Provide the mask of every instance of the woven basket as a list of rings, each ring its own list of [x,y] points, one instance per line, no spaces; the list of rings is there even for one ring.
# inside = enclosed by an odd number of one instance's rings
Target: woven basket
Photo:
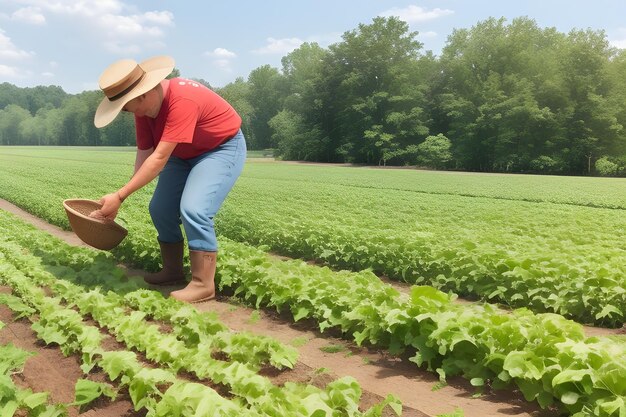
[[[90,217],[89,214],[95,210],[99,209],[103,206],[96,201],[84,199],[68,199],[63,201],[63,205],[67,214],[73,232],[84,242],[93,247],[104,250],[109,250],[117,246],[125,238],[128,233],[126,229],[113,221],[107,221]]]

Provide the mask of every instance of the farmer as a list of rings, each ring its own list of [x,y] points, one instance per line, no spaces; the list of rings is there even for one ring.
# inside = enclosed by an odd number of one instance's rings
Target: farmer
[[[194,81],[180,78],[166,79],[174,67],[174,60],[166,56],[157,56],[140,63],[130,60],[120,60],[106,68],[98,82],[105,95],[95,114],[94,123],[99,128],[106,126],[122,111],[133,113],[135,118],[137,152],[133,177],[120,189],[101,198],[102,209],[93,212],[92,216],[113,220],[124,200],[159,176],[158,182],[149,206],[149,211],[158,236],[163,268],[160,272],[146,276],[145,281],[150,284],[161,285],[184,282],[183,260],[184,242],[180,226],[182,222],[188,242],[192,279],[185,288],[171,293],[172,298],[191,303],[215,298],[214,281],[218,246],[214,229],[214,217],[242,170],[246,156],[245,138],[240,129],[242,120],[230,104],[210,89]]]

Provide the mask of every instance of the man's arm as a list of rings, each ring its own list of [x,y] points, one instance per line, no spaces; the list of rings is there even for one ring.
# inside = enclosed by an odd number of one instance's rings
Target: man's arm
[[[135,162],[133,175],[136,174],[139,169],[143,164],[148,157],[154,152],[154,148],[152,147],[150,148],[145,150],[137,149]]]
[[[177,144],[169,142],[160,142],[154,151],[146,157],[137,170],[135,174],[128,183],[115,192],[104,196],[100,199],[100,203],[104,206],[100,209],[91,214],[95,217],[113,220],[116,216],[122,202],[131,194],[149,183],[156,178],[164,167]],[[136,158],[139,159],[139,152]]]

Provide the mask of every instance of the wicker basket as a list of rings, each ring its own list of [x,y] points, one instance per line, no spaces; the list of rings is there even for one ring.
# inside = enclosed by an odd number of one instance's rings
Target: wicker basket
[[[67,214],[73,232],[84,242],[93,247],[104,250],[109,250],[117,246],[125,238],[128,233],[126,229],[113,221],[106,221],[88,216],[93,211],[102,208],[101,204],[96,201],[84,199],[68,199],[63,201],[63,205]]]

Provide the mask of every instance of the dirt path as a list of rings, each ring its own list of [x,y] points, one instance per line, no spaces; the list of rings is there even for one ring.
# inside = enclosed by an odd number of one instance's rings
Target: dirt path
[[[258,313],[227,298],[220,299],[197,305],[199,309],[216,311],[224,323],[234,330],[248,330],[256,333],[270,336],[287,343],[307,340],[300,348],[300,368],[293,374],[286,373],[285,378],[302,379],[304,373],[310,379],[312,369],[328,379],[349,375],[356,378],[364,391],[362,405],[371,405],[391,393],[400,398],[404,406],[404,416],[411,417],[435,416],[445,413],[451,413],[457,408],[461,408],[466,417],[519,416],[546,417],[555,415],[524,401],[519,393],[509,392],[488,393],[476,398],[471,398],[476,391],[462,378],[450,378],[447,386],[433,391],[438,381],[434,374],[421,370],[405,359],[391,357],[386,353],[357,347],[352,343],[320,333],[309,323],[295,323],[270,311],[262,311]],[[72,245],[86,246],[73,233],[64,231],[29,214],[4,200],[0,200],[0,209],[9,211],[38,227]],[[330,346],[341,346],[336,353],[327,353],[320,349]],[[128,270],[131,275],[142,275],[144,271]],[[58,360],[52,357],[50,361]]]

